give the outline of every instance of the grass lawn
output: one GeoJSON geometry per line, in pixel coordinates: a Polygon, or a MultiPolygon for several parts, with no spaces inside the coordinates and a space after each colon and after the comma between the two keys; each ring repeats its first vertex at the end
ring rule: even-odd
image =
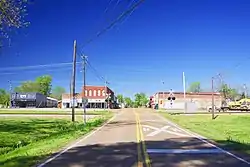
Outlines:
{"type": "Polygon", "coordinates": [[[171,115],[166,113],[162,113],[166,118],[178,124],[183,127],[199,134],[215,141],[220,145],[233,150],[242,152],[250,154],[250,115],[220,115],[214,120],[211,119],[211,115],[171,115]]]}
{"type": "MultiPolygon", "coordinates": [[[[40,110],[8,110],[0,109],[0,114],[42,114],[40,115],[44,114],[49,115],[49,114],[54,115],[71,115],[71,111],[59,111],[61,110],[56,111],[40,110]]],[[[86,111],[86,114],[89,115],[101,115],[108,114],[108,111],[86,111]]],[[[82,111],[76,110],[75,113],[77,115],[83,115],[83,109],[82,111]]]]}
{"type": "Polygon", "coordinates": [[[81,122],[73,123],[66,119],[56,119],[18,118],[0,118],[0,167],[15,167],[20,166],[25,167],[31,166],[53,153],[57,151],[71,141],[72,141],[89,132],[102,124],[109,118],[111,118],[112,114],[108,114],[110,115],[101,116],[88,121],[86,126],[81,122]]]}

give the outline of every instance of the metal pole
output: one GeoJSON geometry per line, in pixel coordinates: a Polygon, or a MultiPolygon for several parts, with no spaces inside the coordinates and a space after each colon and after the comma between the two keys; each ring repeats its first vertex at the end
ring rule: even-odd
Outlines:
{"type": "Polygon", "coordinates": [[[72,120],[74,123],[75,119],[75,86],[76,70],[76,40],[74,40],[73,56],[73,65],[72,74],[72,78],[71,89],[72,89],[71,91],[73,95],[72,110],[72,120]]]}
{"type": "Polygon", "coordinates": [[[107,95],[107,82],[105,78],[105,98],[104,96],[105,100],[105,109],[107,109],[107,103],[106,101],[107,97],[106,99],[107,95]]]}
{"type": "Polygon", "coordinates": [[[185,74],[183,71],[183,90],[184,102],[184,106],[185,114],[187,109],[186,104],[186,87],[185,78],[185,74]]]}
{"type": "Polygon", "coordinates": [[[9,89],[10,95],[10,99],[9,104],[10,102],[9,107],[10,109],[12,107],[11,102],[11,98],[12,88],[12,84],[10,79],[9,84],[9,89]]]}
{"type": "Polygon", "coordinates": [[[214,103],[214,77],[212,77],[212,119],[214,119],[214,111],[215,110],[214,103]]]}
{"type": "Polygon", "coordinates": [[[247,88],[245,83],[243,87],[244,87],[244,98],[247,98],[247,88]]]}
{"type": "Polygon", "coordinates": [[[83,90],[84,97],[82,100],[82,102],[84,109],[84,119],[83,117],[84,121],[84,124],[86,124],[86,97],[85,93],[86,89],[86,56],[82,56],[83,60],[83,85],[84,83],[83,90]],[[84,102],[83,99],[85,100],[84,102]]]}
{"type": "Polygon", "coordinates": [[[163,109],[165,106],[166,102],[165,89],[165,82],[163,80],[162,84],[163,82],[163,99],[164,103],[163,104],[163,109]]]}

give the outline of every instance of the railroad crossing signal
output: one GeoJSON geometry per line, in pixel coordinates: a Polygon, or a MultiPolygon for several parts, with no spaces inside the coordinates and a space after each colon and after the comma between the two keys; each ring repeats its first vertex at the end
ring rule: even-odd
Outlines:
{"type": "Polygon", "coordinates": [[[171,88],[170,91],[168,99],[170,102],[171,107],[173,103],[173,100],[177,99],[174,97],[174,94],[172,89],[171,88]]]}

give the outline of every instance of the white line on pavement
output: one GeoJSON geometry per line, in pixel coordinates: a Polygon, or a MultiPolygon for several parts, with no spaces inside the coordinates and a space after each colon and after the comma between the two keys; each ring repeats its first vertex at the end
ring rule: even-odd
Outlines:
{"type": "Polygon", "coordinates": [[[159,118],[171,125],[176,127],[178,129],[183,130],[181,131],[185,132],[191,136],[196,138],[211,146],[220,150],[226,154],[227,154],[237,159],[238,160],[243,162],[249,165],[250,165],[250,162],[232,153],[221,148],[220,147],[213,144],[207,141],[205,137],[201,136],[189,131],[182,128],[176,124],[168,120],[160,115],[155,113],[159,118]]]}
{"type": "Polygon", "coordinates": [[[148,136],[154,136],[164,131],[166,132],[166,129],[170,127],[171,126],[163,126],[165,127],[160,128],[157,130],[147,135],[148,136]]]}
{"type": "Polygon", "coordinates": [[[151,137],[156,135],[160,133],[160,132],[164,132],[172,134],[179,136],[186,137],[187,137],[189,136],[181,133],[175,132],[169,130],[165,130],[171,127],[169,126],[165,126],[161,128],[157,128],[152,126],[147,125],[143,125],[144,128],[149,128],[154,130],[156,131],[152,132],[146,136],[151,136],[151,137]]]}
{"type": "Polygon", "coordinates": [[[220,153],[224,153],[224,152],[218,149],[147,149],[147,152],[150,153],[154,153],[169,154],[209,154],[220,153]]]}

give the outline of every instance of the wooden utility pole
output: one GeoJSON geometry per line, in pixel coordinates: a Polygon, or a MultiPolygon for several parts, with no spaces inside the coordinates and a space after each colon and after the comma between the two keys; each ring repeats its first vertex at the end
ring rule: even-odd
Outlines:
{"type": "Polygon", "coordinates": [[[82,102],[84,110],[84,124],[86,124],[86,106],[87,102],[86,91],[86,59],[87,57],[83,55],[82,57],[83,61],[83,97],[82,102]]]}
{"type": "Polygon", "coordinates": [[[72,78],[71,83],[72,81],[71,86],[71,91],[73,95],[72,108],[72,122],[76,121],[75,120],[75,86],[76,70],[76,40],[74,40],[73,56],[73,65],[72,74],[72,78]]]}
{"type": "Polygon", "coordinates": [[[215,105],[214,107],[214,77],[212,77],[212,84],[211,82],[212,86],[212,119],[216,118],[214,116],[215,105]]]}

